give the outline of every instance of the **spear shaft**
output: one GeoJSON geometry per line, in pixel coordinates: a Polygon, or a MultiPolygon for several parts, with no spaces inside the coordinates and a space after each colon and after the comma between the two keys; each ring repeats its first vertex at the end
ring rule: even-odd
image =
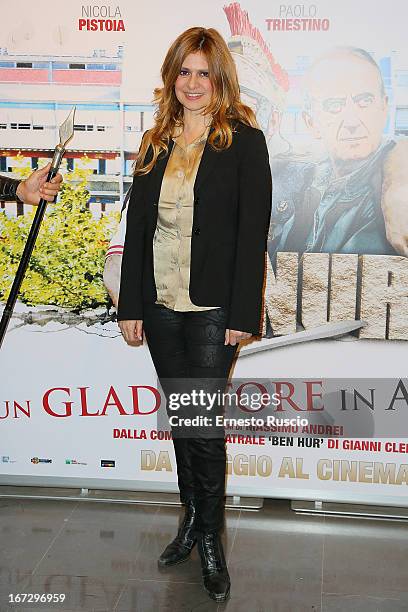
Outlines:
{"type": "MultiPolygon", "coordinates": [[[[21,258],[10,292],[0,323],[0,348],[1,348],[15,305],[36,241],[46,209],[47,203],[46,199],[40,199],[32,225],[21,258]]],[[[47,176],[47,182],[54,178],[58,172],[66,146],[73,136],[74,131],[73,127],[74,123],[75,107],[73,107],[68,117],[60,127],[60,143],[56,146],[50,169],[47,176]]]]}

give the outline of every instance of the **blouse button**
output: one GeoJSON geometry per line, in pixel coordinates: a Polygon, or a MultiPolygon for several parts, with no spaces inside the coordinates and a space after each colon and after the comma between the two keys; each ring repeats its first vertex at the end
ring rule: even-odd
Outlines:
{"type": "Polygon", "coordinates": [[[280,212],[284,212],[287,210],[289,203],[288,205],[288,201],[284,200],[283,200],[279,202],[277,206],[277,211],[280,212]]]}
{"type": "Polygon", "coordinates": [[[177,177],[180,178],[182,178],[184,175],[183,171],[179,170],[177,173],[177,177]]]}

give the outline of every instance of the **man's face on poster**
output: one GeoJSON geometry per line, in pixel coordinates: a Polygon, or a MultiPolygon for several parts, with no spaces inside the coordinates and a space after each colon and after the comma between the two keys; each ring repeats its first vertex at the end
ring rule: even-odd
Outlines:
{"type": "Polygon", "coordinates": [[[382,90],[382,83],[377,69],[366,60],[350,55],[328,58],[321,61],[312,70],[308,80],[308,92],[311,104],[311,112],[304,115],[306,123],[316,138],[321,139],[330,156],[336,161],[363,160],[376,151],[380,144],[387,117],[387,99],[382,90]]]}

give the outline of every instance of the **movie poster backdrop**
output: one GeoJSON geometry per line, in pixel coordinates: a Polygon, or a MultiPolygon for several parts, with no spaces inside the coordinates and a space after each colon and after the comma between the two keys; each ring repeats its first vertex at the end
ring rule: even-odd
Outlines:
{"type": "MultiPolygon", "coordinates": [[[[237,66],[242,99],[253,108],[267,141],[273,178],[272,214],[269,235],[262,337],[242,345],[229,390],[242,395],[267,390],[278,399],[270,410],[271,424],[234,425],[227,430],[229,494],[407,505],[408,461],[407,409],[408,271],[408,55],[405,27],[408,11],[403,0],[373,5],[369,0],[284,4],[250,0],[228,3],[212,0],[200,5],[182,0],[83,4],[77,0],[60,5],[40,0],[33,6],[17,0],[3,15],[0,42],[0,173],[21,178],[48,161],[58,140],[58,128],[74,103],[77,108],[73,138],[63,164],[64,188],[57,202],[48,208],[0,357],[0,483],[165,491],[178,491],[170,430],[163,423],[157,379],[147,346],[128,347],[120,335],[114,313],[126,227],[127,199],[134,161],[143,133],[154,124],[153,88],[160,84],[160,67],[166,50],[179,33],[195,24],[216,28],[226,40],[237,66]],[[43,33],[44,14],[47,18],[47,37],[43,33]]],[[[4,306],[35,211],[28,205],[0,202],[0,301],[4,306]]],[[[239,417],[258,419],[263,411],[253,404],[250,409],[241,401],[239,417]]]]}

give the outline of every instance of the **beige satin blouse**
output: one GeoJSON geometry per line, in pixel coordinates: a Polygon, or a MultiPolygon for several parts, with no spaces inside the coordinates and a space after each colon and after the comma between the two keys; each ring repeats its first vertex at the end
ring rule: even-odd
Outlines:
{"type": "Polygon", "coordinates": [[[156,302],[176,311],[202,311],[220,307],[218,306],[197,306],[190,301],[189,290],[191,247],[194,199],[194,183],[209,131],[209,126],[204,133],[187,146],[182,134],[173,137],[174,144],[163,177],[158,205],[158,219],[153,241],[154,274],[157,293],[157,298],[156,302]]]}

